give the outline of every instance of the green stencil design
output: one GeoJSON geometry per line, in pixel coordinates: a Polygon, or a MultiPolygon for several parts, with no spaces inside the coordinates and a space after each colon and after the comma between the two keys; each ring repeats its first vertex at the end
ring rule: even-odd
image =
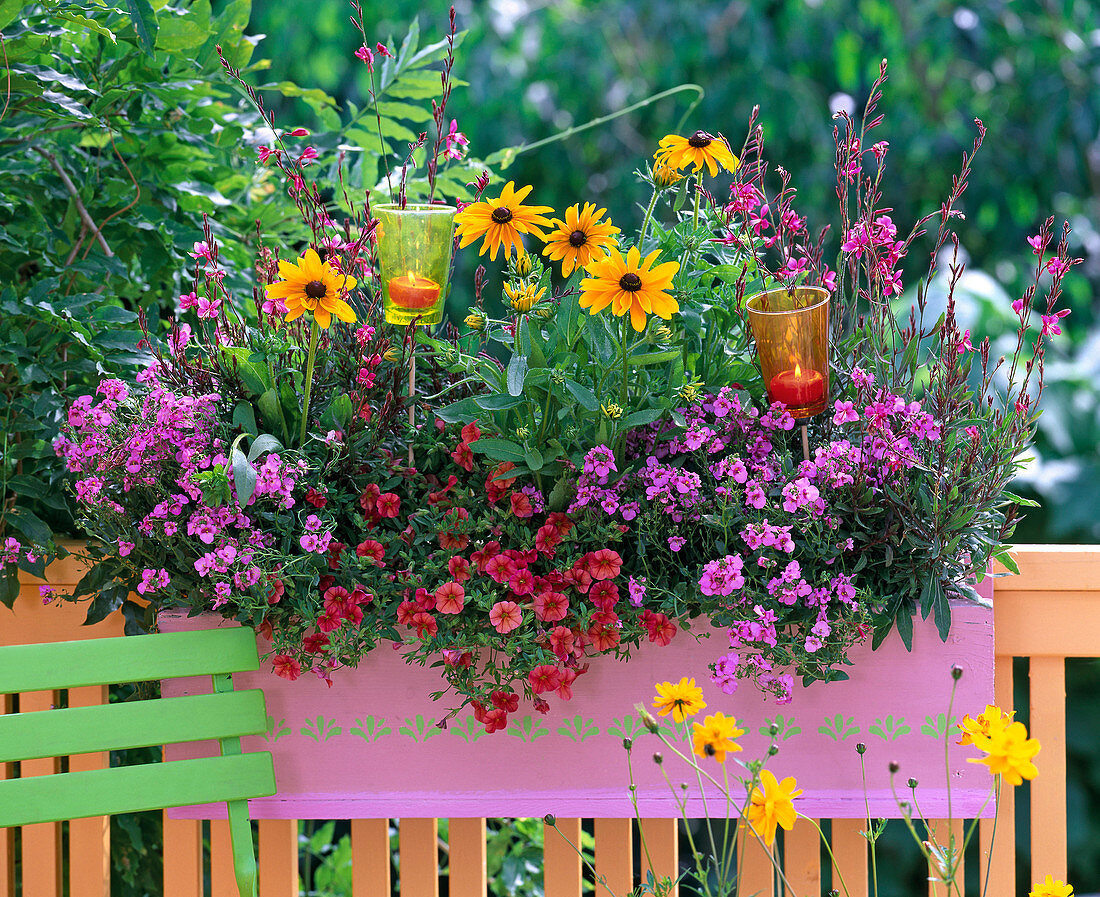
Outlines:
{"type": "Polygon", "coordinates": [[[310,737],[319,742],[327,741],[329,738],[342,734],[342,728],[335,725],[335,719],[326,719],[320,715],[314,720],[307,720],[307,725],[300,729],[300,733],[310,737]]]}
{"type": "Polygon", "coordinates": [[[365,721],[356,717],[355,724],[350,730],[350,734],[355,735],[369,742],[373,742],[392,732],[391,728],[385,725],[385,718],[376,718],[368,714],[365,721]]]}
{"type": "Polygon", "coordinates": [[[441,731],[435,724],[435,718],[429,718],[426,722],[423,714],[417,714],[415,720],[406,718],[405,725],[399,728],[399,732],[417,742],[422,743],[435,736],[441,731]]]}
{"type": "Polygon", "coordinates": [[[268,724],[265,737],[269,742],[276,742],[286,735],[290,734],[291,731],[287,724],[286,718],[281,718],[277,724],[273,716],[267,715],[267,722],[268,724]]]}
{"type": "Polygon", "coordinates": [[[466,716],[463,724],[452,727],[453,731],[463,739],[467,743],[475,742],[479,739],[487,734],[482,724],[477,722],[476,718],[472,714],[466,716]]]}
{"type": "Polygon", "coordinates": [[[892,715],[888,715],[885,719],[879,718],[868,728],[870,733],[878,736],[886,741],[892,741],[901,736],[907,734],[912,731],[910,726],[906,725],[903,717],[898,717],[896,720],[892,715]]]}
{"type": "Polygon", "coordinates": [[[941,712],[934,718],[930,716],[925,716],[925,723],[921,725],[920,729],[921,733],[939,741],[950,730],[956,727],[957,723],[957,718],[953,715],[949,720],[945,713],[941,712]]]}
{"type": "Polygon", "coordinates": [[[523,741],[530,742],[542,736],[550,734],[550,730],[543,726],[542,722],[528,715],[524,717],[521,721],[515,723],[507,730],[507,734],[516,737],[521,738],[523,741]]]}
{"type": "MultiPolygon", "coordinates": [[[[785,741],[789,738],[801,734],[802,730],[801,727],[794,725],[793,717],[789,719],[780,714],[773,719],[769,718],[765,718],[765,725],[761,726],[758,730],[760,734],[766,737],[771,737],[771,728],[774,724],[777,730],[775,736],[777,741],[785,741]]],[[[739,724],[737,728],[746,728],[739,724]]]]}
{"type": "Polygon", "coordinates": [[[669,741],[683,741],[690,730],[690,721],[686,719],[681,722],[675,722],[670,719],[659,723],[658,728],[665,736],[669,741]]]}
{"type": "Polygon", "coordinates": [[[846,722],[842,714],[838,714],[832,718],[825,717],[825,724],[816,730],[821,734],[827,735],[837,741],[845,741],[850,737],[859,733],[860,729],[855,723],[854,717],[848,717],[846,722]]]}
{"type": "Polygon", "coordinates": [[[570,720],[565,720],[566,724],[561,726],[556,730],[558,734],[564,735],[576,742],[583,742],[590,736],[599,734],[599,729],[594,723],[593,719],[584,720],[579,713],[570,720]]]}
{"type": "Polygon", "coordinates": [[[620,739],[627,738],[633,739],[637,734],[644,730],[644,727],[640,720],[636,720],[632,715],[627,715],[622,718],[616,718],[612,720],[612,724],[607,728],[607,734],[620,739]]]}

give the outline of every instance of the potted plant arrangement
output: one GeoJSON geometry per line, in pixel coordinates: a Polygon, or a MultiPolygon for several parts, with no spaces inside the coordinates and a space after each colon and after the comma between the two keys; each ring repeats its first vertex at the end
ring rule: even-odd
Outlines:
{"type": "MultiPolygon", "coordinates": [[[[464,156],[466,139],[445,117],[455,34],[451,35],[434,48],[363,46],[361,58],[385,79],[430,51],[443,61],[443,98],[433,105],[433,143],[422,134],[403,159],[383,155],[381,188],[337,201],[310,177],[317,154],[304,129],[281,132],[259,159],[285,181],[313,234],[307,245],[262,249],[251,301],[227,294],[213,231],[193,247],[194,286],[165,330],[143,323],[151,363],[136,385],[110,379],[74,403],[55,447],[73,474],[88,536],[90,570],[71,597],[90,601],[92,619],[122,607],[132,628],[210,613],[256,629],[273,672],[314,711],[297,718],[274,707],[270,741],[298,741],[308,750],[376,744],[449,743],[445,752],[503,750],[501,731],[529,744],[548,734],[566,759],[596,730],[621,734],[638,722],[611,708],[604,723],[563,703],[631,656],[657,657],[671,642],[693,652],[696,676],[728,695],[743,686],[786,706],[811,682],[845,680],[896,627],[901,645],[960,651],[959,626],[981,632],[968,704],[991,697],[992,639],[988,611],[955,610],[950,599],[972,597],[992,558],[1005,564],[1019,500],[1005,490],[1034,431],[1046,341],[1058,333],[1061,281],[1076,261],[1046,221],[1034,238],[1035,283],[1015,304],[1020,330],[1015,355],[998,360],[956,325],[951,291],[961,271],[951,230],[983,126],[944,206],[902,235],[883,203],[888,146],[872,137],[885,66],[860,124],[842,115],[836,127],[840,248],[830,266],[826,242],[797,211],[789,173],[769,170],[755,110],[740,145],[703,130],[662,139],[638,175],[651,194],[639,232],[628,236],[592,203],[579,201],[558,214],[515,184],[478,176],[450,209],[436,201],[449,164],[464,156]],[[372,709],[319,710],[319,690],[351,703],[361,691],[339,687],[356,666],[395,661],[404,689],[439,701],[422,714],[405,709],[391,684],[372,709]],[[932,267],[949,266],[947,311],[929,320],[923,290],[902,308],[900,262],[928,230],[932,267]],[[451,251],[485,254],[504,279],[499,301],[480,267],[471,290],[450,281],[451,251]],[[469,305],[453,324],[442,312],[469,305]]],[[[915,731],[889,703],[871,706],[863,679],[822,689],[832,707],[847,684],[852,705],[815,733],[841,743],[852,729],[880,727],[887,742],[915,731]]],[[[946,725],[931,707],[907,711],[938,735],[946,725]]],[[[4,561],[19,562],[27,549],[9,538],[4,561]]],[[[670,675],[647,666],[644,682],[670,675]]]]}

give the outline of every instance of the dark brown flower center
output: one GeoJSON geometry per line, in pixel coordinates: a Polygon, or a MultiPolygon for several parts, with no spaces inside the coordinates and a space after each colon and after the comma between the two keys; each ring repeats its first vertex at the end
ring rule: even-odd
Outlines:
{"type": "Polygon", "coordinates": [[[304,290],[307,297],[314,299],[319,299],[325,297],[327,292],[327,288],[323,282],[319,280],[312,280],[305,285],[304,290]]]}
{"type": "Polygon", "coordinates": [[[505,224],[509,222],[513,219],[513,215],[510,209],[506,207],[500,207],[493,210],[491,217],[494,222],[498,224],[505,224]]]}
{"type": "Polygon", "coordinates": [[[575,230],[569,236],[568,241],[571,246],[578,247],[584,245],[587,241],[587,236],[585,232],[581,230],[575,230]]]}
{"type": "Polygon", "coordinates": [[[688,144],[695,148],[703,148],[709,145],[712,141],[714,137],[701,130],[697,130],[692,136],[688,138],[688,144]]]}
{"type": "Polygon", "coordinates": [[[642,288],[642,282],[639,276],[635,273],[631,272],[627,272],[620,277],[619,284],[620,288],[626,291],[635,292],[642,288]]]}

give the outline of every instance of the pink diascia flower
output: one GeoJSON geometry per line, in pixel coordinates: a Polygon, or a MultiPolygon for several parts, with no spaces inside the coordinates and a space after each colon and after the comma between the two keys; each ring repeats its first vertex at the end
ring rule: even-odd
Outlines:
{"type": "Polygon", "coordinates": [[[1041,336],[1052,335],[1060,335],[1062,331],[1058,323],[1060,319],[1070,315],[1070,309],[1066,308],[1059,311],[1051,315],[1042,315],[1041,318],[1042,323],[1041,336]]]}
{"type": "Polygon", "coordinates": [[[522,622],[522,616],[519,606],[513,601],[502,601],[494,604],[489,613],[490,622],[499,633],[505,634],[518,628],[522,622]]]}

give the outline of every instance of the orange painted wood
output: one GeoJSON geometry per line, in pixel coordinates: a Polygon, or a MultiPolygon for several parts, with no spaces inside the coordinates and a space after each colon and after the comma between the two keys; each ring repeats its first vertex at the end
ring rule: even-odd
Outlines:
{"type": "MultiPolygon", "coordinates": [[[[1024,544],[1015,547],[1012,552],[1020,571],[1018,575],[997,579],[995,591],[999,594],[1002,586],[1016,590],[1047,592],[1071,590],[1093,590],[1097,588],[1097,570],[1100,565],[1100,545],[1052,545],[1024,544]]],[[[1003,568],[994,567],[1002,573],[1003,568]]]]}
{"type": "Polygon", "coordinates": [[[1030,785],[1032,846],[1032,881],[1043,881],[1048,874],[1058,880],[1067,881],[1067,834],[1065,728],[1066,714],[1064,657],[1031,657],[1030,664],[1030,706],[1031,736],[1038,739],[1043,748],[1034,760],[1041,773],[1030,785]]]}
{"type": "Polygon", "coordinates": [[[258,892],[266,897],[299,897],[298,839],[298,820],[261,820],[258,824],[258,892]]]}
{"type": "MultiPolygon", "coordinates": [[[[738,891],[742,894],[754,894],[760,897],[771,897],[774,892],[775,869],[772,857],[775,853],[775,843],[770,849],[766,848],[750,828],[741,827],[738,836],[738,891]]],[[[704,845],[697,841],[697,845],[702,849],[704,845]]]]}
{"type": "MultiPolygon", "coordinates": [[[[640,868],[641,882],[645,882],[648,870],[652,869],[655,879],[659,881],[666,876],[674,881],[678,874],[678,841],[679,819],[641,819],[640,824],[641,851],[640,868]]],[[[677,897],[678,886],[672,891],[672,897],[677,897]]]]}
{"type": "Polygon", "coordinates": [[[633,885],[632,838],[633,819],[596,819],[594,823],[595,851],[596,897],[618,897],[631,891],[633,885]]]}
{"type": "Polygon", "coordinates": [[[484,818],[451,818],[449,822],[449,897],[485,897],[487,885],[486,858],[486,822],[484,818]]]}
{"type": "Polygon", "coordinates": [[[580,851],[581,831],[581,820],[577,818],[557,818],[554,825],[544,824],[544,887],[545,897],[582,897],[582,860],[580,851]]]}
{"type": "Polygon", "coordinates": [[[438,897],[439,890],[438,867],[438,837],[437,820],[433,818],[412,818],[398,820],[399,840],[399,870],[400,892],[403,897],[438,897]]]}
{"type": "Polygon", "coordinates": [[[998,585],[995,600],[995,653],[1013,656],[1100,657],[1100,601],[1096,591],[1061,591],[1039,592],[1016,589],[1014,577],[1003,589],[998,585]],[[1042,607],[1042,613],[1035,613],[1038,606],[1042,607]]]}
{"type": "MultiPolygon", "coordinates": [[[[842,875],[849,897],[867,897],[869,884],[868,853],[868,842],[860,832],[866,828],[866,820],[847,819],[832,821],[832,844],[835,862],[842,875]]],[[[840,887],[834,870],[833,888],[840,887]]]]}
{"type": "Polygon", "coordinates": [[[785,875],[795,894],[819,895],[821,891],[821,874],[820,861],[821,841],[820,836],[809,820],[799,819],[792,830],[784,833],[784,866],[785,875]]]}
{"type": "Polygon", "coordinates": [[[232,841],[228,820],[211,820],[210,824],[210,869],[211,897],[239,897],[233,861],[232,841]]]}
{"type": "Polygon", "coordinates": [[[197,820],[172,820],[163,813],[164,849],[163,864],[164,894],[174,897],[203,897],[203,860],[201,822],[197,820]]]}
{"type": "MultiPolygon", "coordinates": [[[[983,819],[980,823],[980,859],[979,876],[982,893],[1011,895],[1016,893],[1015,848],[1016,839],[1015,825],[1014,788],[1004,787],[1000,794],[996,819],[983,819]]],[[[998,707],[1007,708],[1012,707],[1014,684],[1012,655],[1004,656],[998,654],[995,663],[995,695],[998,707]]],[[[1001,610],[998,604],[995,612],[998,622],[1001,617],[1001,610]]],[[[1032,832],[1032,839],[1042,835],[1032,832]]]]}
{"type": "Polygon", "coordinates": [[[390,893],[391,869],[391,856],[389,842],[389,819],[360,820],[351,820],[352,866],[352,897],[370,897],[377,894],[385,895],[390,893]]]}
{"type": "Polygon", "coordinates": [[[929,836],[927,840],[938,845],[946,855],[951,855],[949,851],[952,847],[957,865],[953,880],[959,884],[958,892],[944,884],[942,880],[946,874],[946,870],[940,870],[936,864],[929,862],[928,867],[929,884],[928,889],[928,897],[946,897],[961,892],[965,878],[965,859],[962,849],[964,833],[963,820],[954,819],[949,827],[946,819],[928,820],[929,836]]]}
{"type": "MultiPolygon", "coordinates": [[[[110,837],[109,817],[102,816],[70,821],[69,830],[70,891],[83,897],[110,897],[110,859],[109,855],[110,837]]],[[[103,685],[68,689],[68,707],[95,706],[108,703],[108,689],[103,685]]],[[[109,752],[98,752],[69,757],[69,771],[81,771],[105,768],[109,765],[109,752]]]]}
{"type": "MultiPolygon", "coordinates": [[[[23,876],[23,897],[56,897],[61,894],[61,823],[43,823],[21,827],[21,853],[23,876]]],[[[57,703],[54,691],[22,693],[18,699],[19,712],[48,711],[57,703]]],[[[20,766],[23,777],[54,774],[60,770],[59,761],[53,757],[37,760],[23,761],[20,766]]]]}

